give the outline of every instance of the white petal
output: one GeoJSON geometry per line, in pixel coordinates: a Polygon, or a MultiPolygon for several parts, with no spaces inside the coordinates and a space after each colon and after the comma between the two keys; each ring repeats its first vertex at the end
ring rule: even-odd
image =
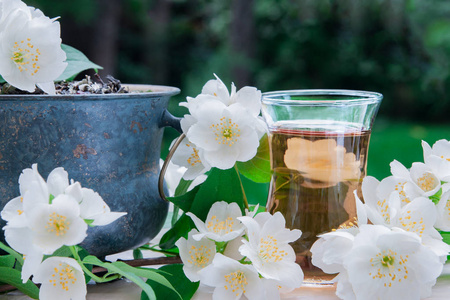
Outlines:
{"type": "Polygon", "coordinates": [[[103,213],[96,215],[90,216],[89,219],[93,219],[94,220],[91,224],[91,225],[96,226],[103,226],[112,223],[121,217],[127,215],[127,213],[125,212],[111,212],[107,213],[103,213]]]}
{"type": "Polygon", "coordinates": [[[402,178],[407,179],[411,178],[410,177],[410,175],[408,169],[399,162],[396,160],[394,160],[394,161],[390,163],[391,171],[392,175],[402,178]]]}
{"type": "Polygon", "coordinates": [[[43,91],[47,94],[51,95],[55,95],[56,93],[55,83],[52,81],[50,82],[48,82],[36,83],[36,87],[37,86],[43,91]]]}
{"type": "Polygon", "coordinates": [[[27,226],[27,221],[26,217],[24,213],[23,202],[23,198],[24,197],[20,196],[13,199],[6,203],[2,210],[0,215],[3,220],[7,221],[9,226],[12,227],[22,227],[27,226]]]}
{"type": "Polygon", "coordinates": [[[22,267],[21,276],[23,283],[25,283],[30,277],[32,275],[37,271],[42,261],[43,257],[43,253],[39,251],[32,251],[25,255],[24,256],[24,263],[22,267]]]}
{"type": "Polygon", "coordinates": [[[216,97],[225,104],[229,105],[230,100],[230,96],[227,88],[224,83],[220,80],[220,78],[216,76],[217,80],[210,80],[203,86],[201,94],[207,94],[212,95],[216,97]]]}
{"type": "Polygon", "coordinates": [[[65,190],[69,185],[68,173],[63,169],[65,168],[58,167],[60,168],[56,168],[52,171],[50,173],[47,178],[47,184],[50,195],[51,194],[56,197],[57,195],[62,194],[63,194],[65,190]]]}
{"type": "Polygon", "coordinates": [[[31,229],[27,227],[23,227],[21,228],[5,226],[4,228],[5,239],[9,246],[15,250],[20,253],[25,254],[33,250],[31,243],[33,237],[33,233],[31,229]]]}
{"type": "Polygon", "coordinates": [[[255,87],[251,87],[247,86],[242,88],[235,94],[236,95],[232,98],[232,102],[241,104],[249,111],[252,116],[256,117],[260,114],[261,104],[261,91],[257,90],[255,87]]]}

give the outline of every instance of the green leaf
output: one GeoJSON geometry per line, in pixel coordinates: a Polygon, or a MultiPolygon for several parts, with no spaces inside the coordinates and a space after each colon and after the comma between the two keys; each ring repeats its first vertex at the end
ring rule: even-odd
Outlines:
{"type": "Polygon", "coordinates": [[[442,194],[442,187],[437,193],[429,197],[432,202],[436,205],[438,204],[441,198],[442,194]]]}
{"type": "Polygon", "coordinates": [[[0,74],[0,83],[5,83],[6,82],[0,74]]]}
{"type": "Polygon", "coordinates": [[[137,249],[133,249],[133,259],[142,259],[143,257],[142,251],[138,248],[137,249]]]}
{"type": "Polygon", "coordinates": [[[193,202],[196,194],[201,186],[198,186],[183,195],[176,197],[168,197],[168,200],[173,203],[185,212],[190,211],[193,202]]]}
{"type": "Polygon", "coordinates": [[[221,170],[214,167],[205,182],[201,184],[199,189],[192,204],[190,211],[202,220],[206,219],[207,214],[214,203],[220,201],[224,201],[228,203],[237,202],[243,213],[244,209],[243,195],[238,175],[235,169],[233,168],[226,170],[221,170]]]}
{"type": "Polygon", "coordinates": [[[440,231],[441,236],[443,237],[443,241],[448,244],[450,245],[450,232],[448,232],[440,231]]]}
{"type": "Polygon", "coordinates": [[[270,159],[270,151],[268,139],[268,135],[264,135],[260,141],[260,145],[258,148],[256,156],[252,159],[246,162],[237,162],[237,166],[239,170],[239,172],[247,178],[255,182],[260,183],[266,183],[271,180],[270,159]]]}
{"type": "MultiPolygon", "coordinates": [[[[161,274],[172,284],[172,286],[176,287],[177,294],[173,291],[164,286],[159,284],[159,283],[148,281],[146,283],[151,285],[156,295],[157,299],[176,299],[177,295],[181,295],[181,299],[191,299],[198,288],[200,282],[191,282],[184,274],[182,268],[182,264],[165,265],[159,269],[165,272],[161,274]]],[[[148,298],[143,292],[140,300],[147,300],[148,298]]]]}
{"type": "Polygon", "coordinates": [[[175,247],[175,243],[179,238],[184,237],[186,238],[188,233],[191,229],[196,228],[190,217],[184,214],[177,220],[177,221],[172,228],[167,231],[162,237],[160,241],[159,247],[164,250],[171,249],[175,247]]]}
{"type": "Polygon", "coordinates": [[[15,259],[13,255],[3,255],[1,256],[0,257],[0,267],[2,267],[13,268],[15,264],[16,259],[15,259]]]}
{"type": "Polygon", "coordinates": [[[39,299],[39,290],[36,285],[29,280],[25,283],[22,283],[21,272],[7,267],[0,267],[0,282],[6,283],[15,287],[25,294],[34,299],[39,299]]]}
{"type": "Polygon", "coordinates": [[[3,250],[8,253],[12,255],[20,264],[21,266],[24,263],[22,255],[17,252],[11,248],[5,245],[4,243],[0,242],[0,249],[3,250]]]}
{"type": "MultiPolygon", "coordinates": [[[[69,246],[62,246],[54,252],[51,256],[68,257],[73,257],[72,253],[69,246]]],[[[49,255],[48,257],[50,257],[49,255]]]]}
{"type": "Polygon", "coordinates": [[[58,81],[67,80],[73,78],[81,72],[90,69],[102,69],[102,67],[92,62],[80,51],[68,45],[62,44],[61,47],[66,53],[67,58],[66,61],[68,64],[64,72],[54,81],[58,81]]]}
{"type": "Polygon", "coordinates": [[[185,194],[188,190],[190,185],[192,184],[193,180],[186,180],[182,178],[181,179],[175,191],[175,196],[179,196],[185,194]]]}

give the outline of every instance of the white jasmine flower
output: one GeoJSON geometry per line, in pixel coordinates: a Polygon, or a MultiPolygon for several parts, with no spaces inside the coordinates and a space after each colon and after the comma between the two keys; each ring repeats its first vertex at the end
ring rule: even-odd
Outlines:
{"type": "Polygon", "coordinates": [[[174,244],[178,247],[181,259],[183,263],[183,270],[186,276],[190,281],[195,282],[201,280],[197,272],[211,264],[216,253],[216,247],[215,243],[211,240],[205,237],[197,241],[192,237],[200,232],[194,229],[188,233],[188,239],[181,238],[174,244]]]}
{"type": "Polygon", "coordinates": [[[186,134],[189,140],[200,148],[204,150],[203,155],[207,163],[212,167],[216,167],[220,169],[229,169],[238,161],[246,162],[255,156],[259,145],[259,139],[255,127],[254,119],[249,116],[246,109],[241,105],[237,103],[227,107],[222,102],[215,100],[205,101],[194,111],[190,110],[192,116],[198,121],[190,127],[186,134]]]}
{"type": "Polygon", "coordinates": [[[391,230],[385,226],[375,225],[361,225],[359,234],[355,237],[352,249],[345,259],[344,264],[348,274],[349,281],[357,299],[416,299],[429,296],[431,292],[431,287],[436,281],[442,270],[442,264],[436,254],[421,244],[421,240],[416,234],[397,229],[391,230]]]}
{"type": "Polygon", "coordinates": [[[77,261],[71,258],[63,257],[50,257],[42,262],[33,278],[33,282],[41,284],[39,295],[39,299],[49,299],[74,300],[85,299],[87,292],[84,275],[83,271],[77,261]]]}
{"type": "Polygon", "coordinates": [[[372,177],[366,177],[363,182],[362,188],[365,201],[365,207],[369,220],[376,225],[383,225],[390,228],[397,227],[402,228],[403,230],[415,233],[422,239],[422,243],[434,251],[439,256],[445,257],[450,249],[448,245],[442,241],[442,237],[434,227],[437,219],[436,207],[428,198],[422,197],[417,197],[403,205],[398,191],[391,192],[388,198],[381,199],[377,197],[382,193],[382,184],[372,177]]]}
{"type": "Polygon", "coordinates": [[[303,280],[303,273],[299,265],[295,263],[296,254],[289,243],[297,240],[301,235],[301,230],[290,230],[285,227],[285,220],[283,216],[280,212],[276,212],[273,216],[268,213],[261,213],[252,218],[248,216],[237,218],[243,223],[247,230],[248,236],[248,241],[243,240],[243,244],[239,250],[243,256],[246,256],[261,275],[268,279],[274,279],[284,283],[285,286],[295,288],[299,287],[303,280]],[[260,224],[258,220],[264,221],[260,224]]]}
{"type": "MultiPolygon", "coordinates": [[[[335,231],[330,232],[317,236],[320,238],[315,241],[310,250],[312,254],[312,261],[313,265],[322,269],[325,273],[332,274],[341,272],[345,270],[343,266],[343,261],[345,257],[349,252],[353,245],[354,235],[344,229],[338,229],[335,231]]],[[[359,233],[359,229],[358,231],[354,233],[359,233]]]]}
{"type": "Polygon", "coordinates": [[[58,195],[56,189],[60,190],[64,188],[63,178],[67,177],[67,173],[61,168],[57,168],[50,173],[46,183],[37,170],[37,164],[33,164],[31,168],[24,169],[19,177],[19,188],[21,196],[15,198],[9,201],[4,207],[1,213],[1,218],[8,222],[8,226],[13,227],[22,227],[27,226],[27,222],[26,211],[32,209],[38,203],[48,204],[50,200],[50,195],[58,195]]]}
{"type": "Polygon", "coordinates": [[[264,292],[261,280],[255,268],[251,265],[245,265],[238,262],[219,253],[217,253],[211,265],[199,271],[200,281],[204,284],[210,286],[215,287],[213,294],[213,299],[218,300],[240,299],[243,295],[248,299],[263,299],[264,295],[264,292]]]}
{"type": "Polygon", "coordinates": [[[371,177],[366,177],[363,182],[363,195],[366,203],[365,206],[368,218],[373,224],[382,225],[389,227],[399,227],[407,231],[414,232],[421,237],[424,235],[439,236],[433,226],[436,220],[436,212],[434,204],[428,198],[422,197],[416,198],[405,205],[401,207],[401,201],[398,193],[394,192],[390,194],[388,199],[378,199],[374,190],[377,180],[371,177]]]}
{"type": "Polygon", "coordinates": [[[207,163],[203,157],[203,149],[197,147],[194,143],[190,142],[186,137],[181,143],[175,152],[172,158],[173,163],[186,168],[186,171],[182,177],[186,180],[193,180],[202,175],[211,169],[211,166],[207,163]]]}
{"type": "Polygon", "coordinates": [[[3,27],[0,33],[0,39],[2,47],[0,47],[0,73],[6,82],[24,91],[34,92],[36,85],[49,94],[55,94],[55,87],[53,81],[63,72],[67,65],[65,52],[61,49],[60,28],[60,24],[54,19],[50,19],[42,14],[38,11],[34,11],[19,9],[15,9],[6,16],[3,21],[3,27]]]}
{"type": "Polygon", "coordinates": [[[391,170],[392,174],[396,177],[402,178],[406,182],[405,187],[406,197],[413,198],[417,195],[427,197],[431,196],[435,194],[440,190],[441,186],[440,180],[430,167],[422,163],[413,163],[411,168],[409,171],[398,161],[394,160],[391,164],[391,170]]]}
{"type": "Polygon", "coordinates": [[[422,145],[424,154],[424,161],[427,166],[431,167],[436,174],[441,178],[445,178],[445,181],[450,181],[450,141],[443,139],[438,141],[431,147],[424,141],[422,141],[422,145]]]}
{"type": "Polygon", "coordinates": [[[196,175],[207,171],[211,167],[216,167],[222,169],[229,169],[238,161],[245,162],[254,157],[259,144],[259,140],[267,130],[265,123],[259,115],[261,107],[261,92],[253,87],[244,87],[236,93],[236,88],[233,84],[231,95],[221,80],[217,76],[217,80],[210,80],[204,86],[201,94],[194,98],[187,97],[187,102],[179,104],[189,109],[190,115],[185,115],[181,122],[181,126],[189,141],[189,149],[185,149],[184,154],[179,154],[182,161],[178,164],[183,165],[189,159],[196,164],[185,166],[193,170],[186,174],[185,179],[192,178],[196,175]]]}
{"type": "MultiPolygon", "coordinates": [[[[37,204],[33,210],[27,213],[29,220],[29,227],[33,232],[33,236],[32,243],[42,249],[44,254],[51,254],[63,245],[76,245],[82,242],[87,235],[87,225],[80,216],[80,207],[75,199],[67,195],[58,195],[52,202],[52,204],[37,204]]],[[[27,244],[31,241],[25,240],[23,242],[27,244]]]]}
{"type": "Polygon", "coordinates": [[[256,117],[260,114],[261,106],[261,91],[253,87],[246,86],[242,88],[236,92],[236,86],[232,82],[231,95],[225,85],[215,73],[216,80],[211,80],[206,83],[202,89],[202,94],[210,95],[215,97],[226,105],[229,106],[235,103],[239,103],[243,106],[249,111],[252,116],[256,117]]]}
{"type": "Polygon", "coordinates": [[[287,142],[287,149],[284,158],[284,162],[289,169],[298,170],[308,180],[302,184],[314,187],[318,185],[325,186],[333,186],[342,181],[357,180],[360,178],[360,161],[356,159],[355,154],[346,151],[345,147],[338,145],[334,139],[324,139],[315,141],[311,141],[300,138],[290,138],[287,142]],[[309,181],[320,181],[320,183],[312,183],[309,181]],[[303,149],[299,152],[297,149],[303,149]]]}
{"type": "Polygon", "coordinates": [[[411,167],[410,172],[411,178],[413,182],[421,191],[422,196],[429,197],[437,193],[441,188],[441,181],[439,177],[433,171],[430,167],[423,163],[413,163],[411,167]]]}
{"type": "Polygon", "coordinates": [[[224,242],[232,240],[242,235],[245,228],[237,218],[242,216],[242,213],[238,205],[234,202],[229,204],[223,201],[216,202],[212,205],[204,223],[200,219],[190,212],[186,213],[192,219],[200,234],[193,234],[193,238],[198,241],[205,237],[218,242],[224,242]]]}

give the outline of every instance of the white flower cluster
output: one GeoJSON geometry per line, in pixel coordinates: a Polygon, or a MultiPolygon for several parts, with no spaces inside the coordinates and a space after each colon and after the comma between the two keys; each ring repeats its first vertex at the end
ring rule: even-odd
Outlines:
{"type": "Polygon", "coordinates": [[[424,163],[413,163],[409,170],[397,161],[391,163],[391,176],[379,181],[372,177],[365,177],[362,186],[362,192],[365,204],[360,201],[355,193],[358,219],[355,226],[341,228],[321,235],[311,249],[313,264],[319,267],[325,272],[331,274],[339,273],[334,279],[337,283],[337,295],[343,299],[421,299],[431,295],[431,289],[441,272],[450,250],[450,246],[445,243],[436,228],[445,231],[450,230],[450,142],[446,140],[439,140],[431,148],[426,142],[422,142],[424,153],[424,163]]]}
{"type": "Polygon", "coordinates": [[[243,295],[248,299],[280,299],[280,293],[285,293],[299,287],[303,280],[303,273],[299,265],[295,263],[295,252],[289,244],[301,237],[301,231],[285,229],[285,218],[278,212],[273,215],[267,212],[260,213],[255,215],[257,208],[252,212],[247,212],[246,216],[242,216],[241,210],[236,203],[229,204],[222,201],[213,204],[204,223],[192,213],[186,213],[191,217],[197,228],[189,232],[187,240],[183,237],[175,243],[179,249],[185,275],[193,282],[198,281],[204,287],[213,289],[213,299],[240,299],[243,295]]]}
{"type": "Polygon", "coordinates": [[[244,87],[238,91],[233,83],[230,93],[222,81],[216,76],[217,80],[210,80],[204,86],[200,95],[194,98],[188,97],[187,101],[179,104],[189,109],[189,114],[185,115],[181,122],[181,126],[186,138],[175,153],[173,160],[174,164],[188,168],[183,178],[187,180],[193,179],[214,167],[221,169],[228,169],[233,167],[237,161],[244,162],[253,158],[256,154],[260,139],[266,131],[266,125],[259,115],[261,107],[261,92],[253,87],[244,87]]]}
{"type": "Polygon", "coordinates": [[[50,257],[43,261],[44,255],[52,255],[55,251],[63,246],[73,246],[82,242],[87,235],[88,224],[92,226],[100,226],[109,224],[125,214],[121,212],[111,212],[109,207],[103,200],[99,194],[90,189],[81,187],[80,183],[72,180],[69,184],[68,173],[62,168],[56,168],[48,175],[47,182],[42,178],[35,163],[32,168],[24,169],[19,178],[20,195],[7,203],[1,213],[1,218],[8,222],[4,228],[5,238],[9,246],[24,256],[24,263],[22,269],[22,279],[25,283],[33,274],[33,282],[41,283],[40,294],[40,299],[77,299],[86,295],[86,288],[84,280],[84,274],[79,265],[74,259],[61,257],[50,257]]]}
{"type": "Polygon", "coordinates": [[[0,74],[6,82],[19,89],[34,93],[36,85],[48,94],[55,94],[55,86],[53,81],[61,75],[67,66],[66,59],[66,53],[61,49],[60,25],[56,18],[52,19],[48,18],[38,9],[32,7],[28,7],[25,3],[19,0],[0,0],[0,74]]]}

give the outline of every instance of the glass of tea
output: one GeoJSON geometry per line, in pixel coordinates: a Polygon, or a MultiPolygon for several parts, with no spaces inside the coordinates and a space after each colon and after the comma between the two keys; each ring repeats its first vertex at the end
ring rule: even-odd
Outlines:
{"type": "Polygon", "coordinates": [[[272,214],[278,211],[284,215],[287,227],[291,229],[299,229],[303,232],[301,238],[292,244],[296,254],[296,259],[305,274],[305,283],[314,284],[330,284],[334,275],[325,274],[318,268],[312,265],[310,248],[317,239],[317,235],[343,227],[353,226],[356,218],[355,189],[362,200],[361,185],[366,172],[367,156],[371,129],[383,96],[379,93],[347,90],[290,90],[264,93],[262,97],[262,113],[269,129],[269,137],[272,174],[267,209],[272,214]]]}

